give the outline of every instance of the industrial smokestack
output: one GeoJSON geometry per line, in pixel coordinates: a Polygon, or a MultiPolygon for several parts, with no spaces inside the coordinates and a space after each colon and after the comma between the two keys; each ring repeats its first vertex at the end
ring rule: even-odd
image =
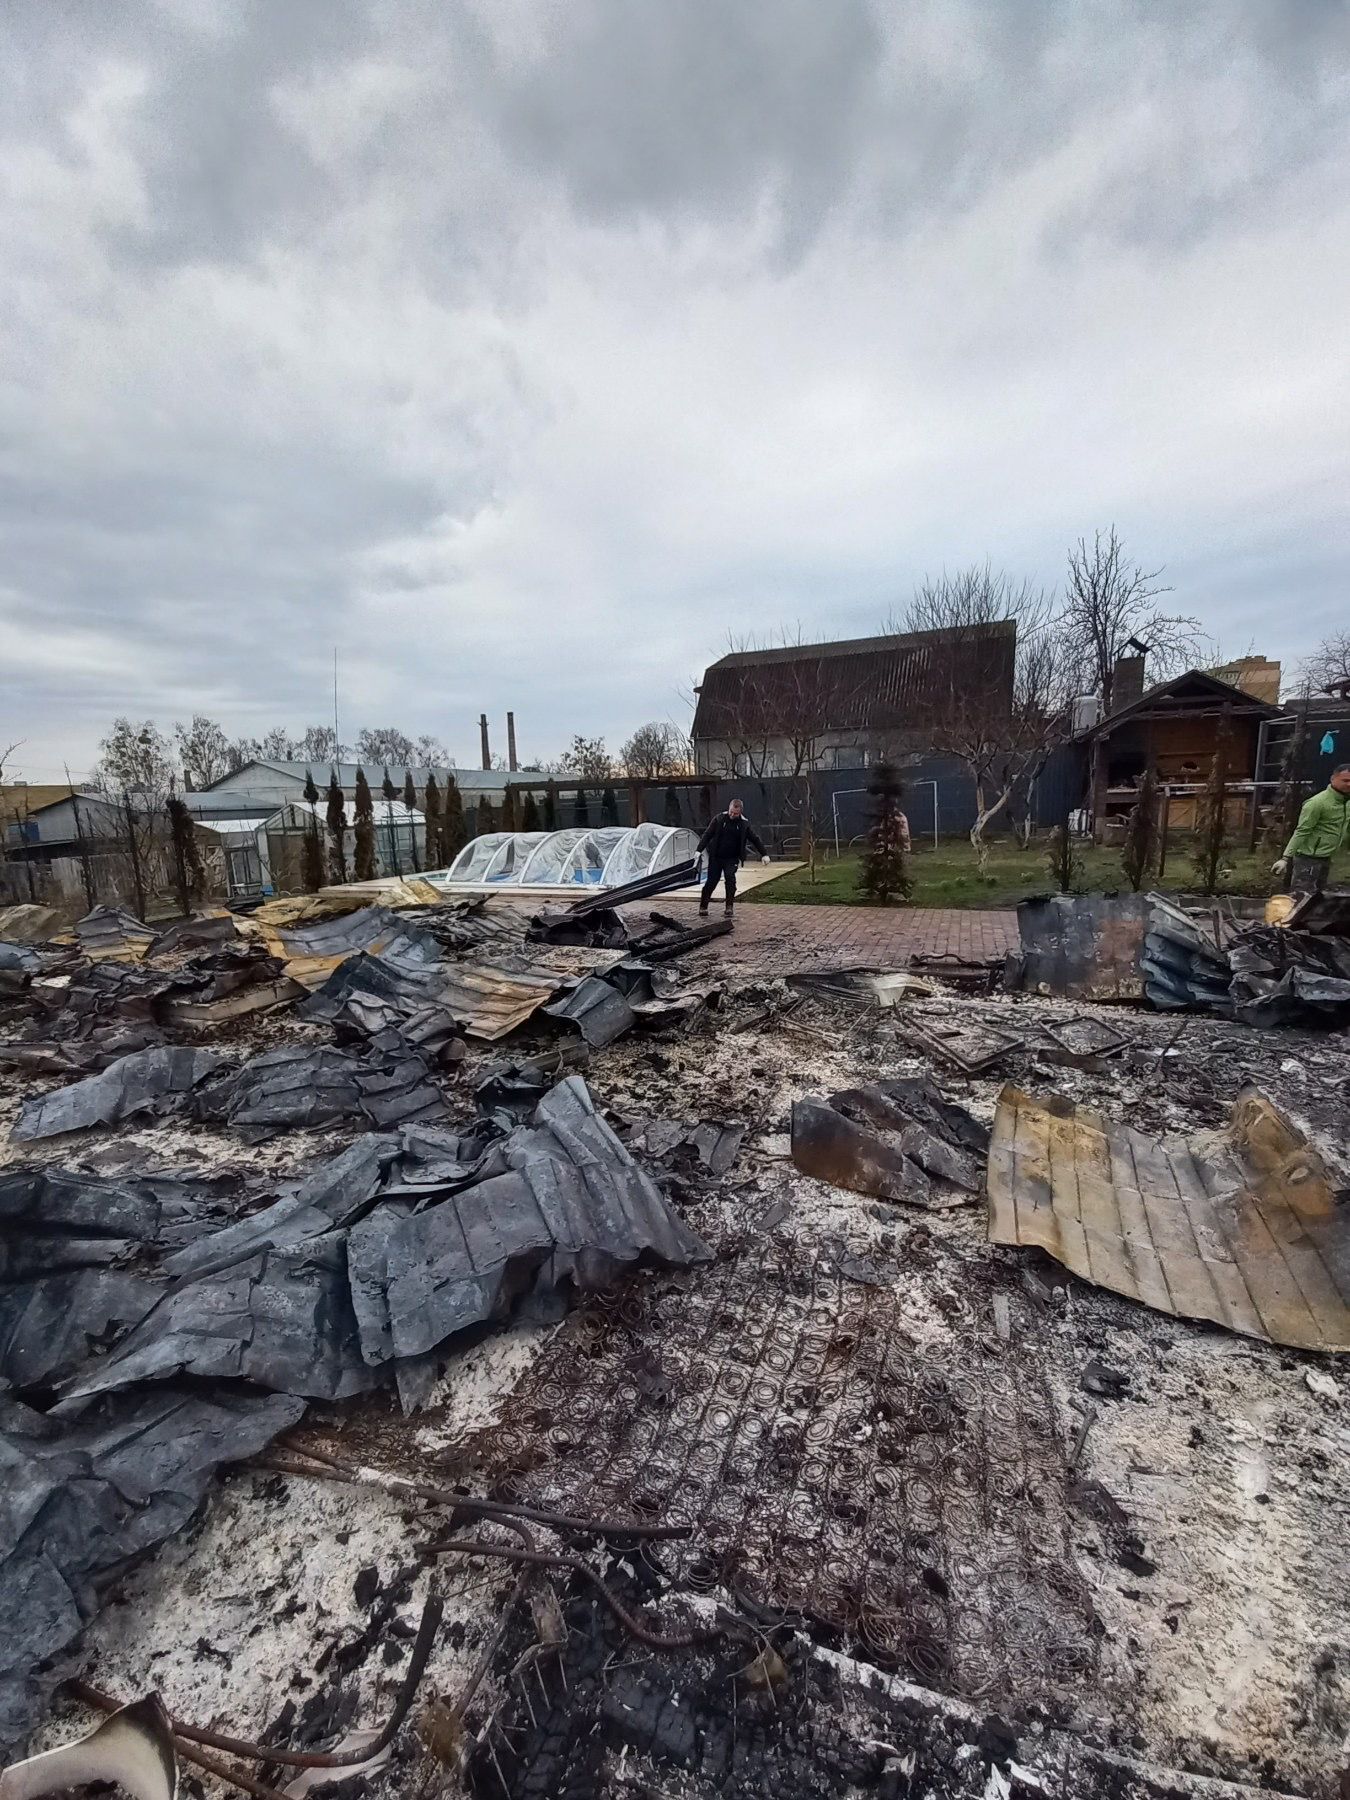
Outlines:
{"type": "Polygon", "coordinates": [[[485,771],[491,769],[491,760],[487,714],[480,714],[480,727],[482,767],[485,771]]]}
{"type": "Polygon", "coordinates": [[[510,771],[515,772],[518,768],[514,712],[509,710],[506,716],[507,724],[508,764],[510,771]]]}

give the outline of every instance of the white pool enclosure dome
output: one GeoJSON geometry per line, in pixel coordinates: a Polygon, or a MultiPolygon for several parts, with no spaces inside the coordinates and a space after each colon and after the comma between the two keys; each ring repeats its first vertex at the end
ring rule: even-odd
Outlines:
{"type": "Polygon", "coordinates": [[[685,828],[644,823],[634,827],[571,828],[549,832],[488,833],[469,842],[448,869],[422,877],[439,885],[506,886],[619,887],[697,857],[697,833],[685,828]]]}

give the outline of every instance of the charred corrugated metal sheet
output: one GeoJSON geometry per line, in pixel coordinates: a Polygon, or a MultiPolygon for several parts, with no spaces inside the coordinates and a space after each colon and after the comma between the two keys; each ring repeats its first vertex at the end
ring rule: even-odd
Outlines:
{"type": "Polygon", "coordinates": [[[1244,1089],[1233,1109],[1225,1144],[1163,1142],[1057,1096],[1037,1098],[1008,1085],[999,1097],[989,1157],[989,1238],[994,1243],[1037,1246],[1084,1279],[1174,1316],[1206,1320],[1249,1336],[1308,1350],[1350,1350],[1350,1217],[1339,1205],[1325,1165],[1296,1129],[1257,1091],[1244,1089]]]}
{"type": "Polygon", "coordinates": [[[1191,915],[1157,895],[1151,895],[1143,949],[1140,961],[1145,995],[1152,1004],[1164,1010],[1228,1010],[1232,967],[1222,939],[1227,935],[1227,922],[1217,915],[1191,915]]]}
{"type": "Polygon", "coordinates": [[[923,1079],[902,1080],[841,1091],[826,1101],[809,1096],[792,1104],[792,1160],[803,1173],[856,1192],[937,1209],[967,1203],[980,1188],[980,1161],[988,1134],[965,1110],[948,1102],[935,1086],[923,1079]]]}
{"type": "Polygon", "coordinates": [[[1231,994],[1236,1017],[1252,1026],[1320,1025],[1335,1026],[1350,1022],[1350,938],[1273,926],[1257,926],[1235,939],[1230,953],[1233,971],[1231,994]]]}
{"type": "MultiPolygon", "coordinates": [[[[641,1261],[676,1267],[709,1260],[710,1250],[681,1221],[596,1110],[582,1081],[571,1076],[540,1101],[529,1122],[486,1151],[470,1140],[406,1130],[397,1138],[367,1138],[354,1145],[298,1194],[173,1256],[147,1282],[130,1327],[110,1351],[89,1359],[65,1386],[73,1398],[180,1376],[240,1378],[300,1396],[335,1398],[371,1388],[389,1365],[421,1357],[464,1328],[507,1315],[518,1297],[532,1288],[593,1290],[610,1284],[624,1268],[641,1261]]],[[[96,1286],[82,1296],[90,1318],[100,1321],[104,1311],[96,1286]]]]}
{"type": "Polygon", "coordinates": [[[1137,1001],[1144,999],[1144,981],[1140,963],[1151,900],[1146,895],[1132,894],[1119,896],[1057,895],[1022,902],[1017,908],[1020,948],[1009,956],[1004,983],[1009,989],[1084,1000],[1137,1001]]]}
{"type": "Polygon", "coordinates": [[[155,937],[154,931],[126,909],[99,905],[75,925],[75,932],[81,951],[92,960],[106,959],[139,961],[146,955],[155,937]]]}
{"type": "Polygon", "coordinates": [[[552,972],[506,969],[485,962],[451,964],[446,967],[445,1004],[458,1025],[471,1036],[490,1042],[502,1038],[527,1020],[559,991],[565,979],[552,972]]]}
{"type": "Polygon", "coordinates": [[[219,1465],[251,1457],[303,1416],[304,1402],[286,1396],[168,1388],[153,1392],[116,1396],[62,1420],[32,1410],[7,1397],[0,1398],[0,1465],[5,1471],[7,1531],[0,1543],[0,1613],[7,1625],[0,1639],[0,1744],[15,1744],[33,1728],[61,1672],[56,1656],[78,1636],[102,1586],[166,1538],[183,1529],[198,1511],[219,1465]]]}
{"type": "Polygon", "coordinates": [[[1159,894],[1060,895],[1023,902],[1018,908],[1020,947],[1008,957],[1004,985],[1011,990],[1100,1002],[1149,1002],[1163,1009],[1226,1008],[1231,974],[1228,955],[1213,919],[1187,913],[1159,894]]]}
{"type": "Polygon", "coordinates": [[[61,915],[54,909],[39,905],[25,903],[0,908],[0,942],[31,945],[45,943],[60,935],[63,929],[61,915]]]}
{"type": "Polygon", "coordinates": [[[542,1009],[545,1014],[576,1029],[589,1047],[596,1048],[609,1044],[632,1028],[635,1022],[635,1014],[626,997],[607,981],[597,976],[588,976],[572,988],[564,997],[542,1009]]]}
{"type": "Polygon", "coordinates": [[[227,1065],[229,1059],[217,1051],[160,1045],[123,1057],[99,1074],[25,1102],[10,1137],[16,1142],[27,1142],[149,1112],[159,1114],[181,1110],[194,1088],[227,1065]]]}

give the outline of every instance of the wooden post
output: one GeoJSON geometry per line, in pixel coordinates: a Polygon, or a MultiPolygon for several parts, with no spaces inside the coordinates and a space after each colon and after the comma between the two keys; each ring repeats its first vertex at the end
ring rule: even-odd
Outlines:
{"type": "Polygon", "coordinates": [[[146,916],[146,899],[138,846],[136,840],[134,811],[129,790],[124,790],[124,806],[128,831],[128,842],[137,906],[137,915],[144,923],[146,916]]]}
{"type": "MultiPolygon", "coordinates": [[[[83,827],[78,800],[72,787],[71,794],[73,815],[81,867],[81,872],[88,910],[93,911],[96,901],[96,892],[92,865],[83,827]]],[[[67,768],[67,781],[69,786],[69,772],[67,768]]]]}
{"type": "Polygon", "coordinates": [[[1158,878],[1160,882],[1165,871],[1167,855],[1171,792],[1170,785],[1163,785],[1160,801],[1161,816],[1159,837],[1158,878]]]}
{"type": "Polygon", "coordinates": [[[1255,763],[1253,771],[1253,785],[1249,821],[1248,844],[1249,852],[1254,851],[1257,843],[1259,818],[1259,789],[1265,758],[1268,736],[1268,720],[1264,718],[1259,722],[1255,763]]]}
{"type": "Polygon", "coordinates": [[[1105,810],[1106,788],[1106,736],[1102,734],[1094,738],[1092,751],[1091,803],[1092,809],[1092,842],[1099,845],[1102,841],[1105,810]]]}

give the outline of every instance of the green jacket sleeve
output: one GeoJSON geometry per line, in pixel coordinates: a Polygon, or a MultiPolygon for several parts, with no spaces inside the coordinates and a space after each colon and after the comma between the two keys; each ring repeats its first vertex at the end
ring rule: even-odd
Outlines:
{"type": "Polygon", "coordinates": [[[1284,856],[1330,857],[1340,849],[1345,839],[1347,816],[1347,807],[1344,799],[1332,789],[1326,789],[1307,800],[1301,810],[1297,826],[1284,851],[1284,856]]]}

